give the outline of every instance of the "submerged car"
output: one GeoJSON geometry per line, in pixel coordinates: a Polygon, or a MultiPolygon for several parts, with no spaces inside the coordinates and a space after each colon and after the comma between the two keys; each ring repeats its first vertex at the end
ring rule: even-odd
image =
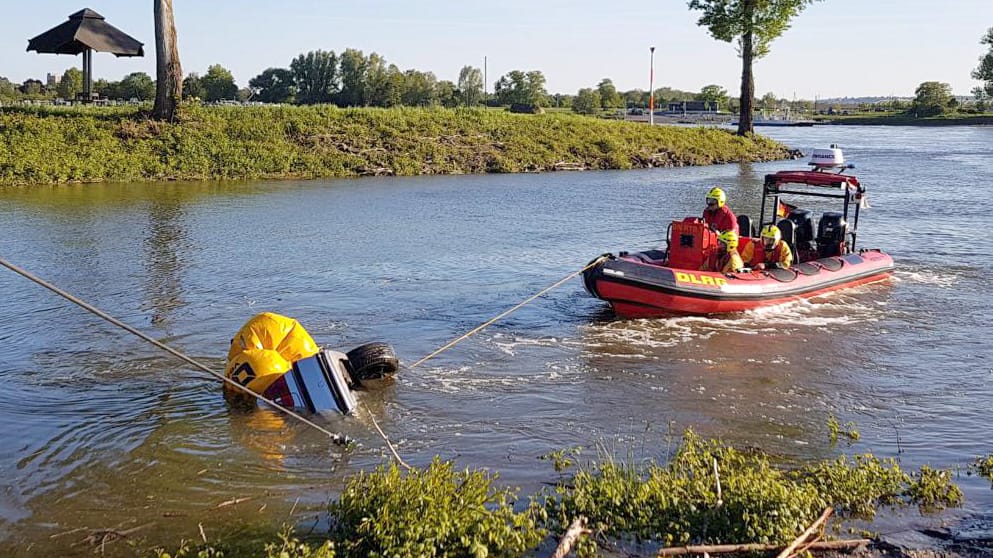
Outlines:
{"type": "MultiPolygon", "coordinates": [[[[225,375],[231,381],[286,408],[313,413],[328,411],[350,414],[358,406],[353,391],[376,380],[393,377],[399,369],[398,360],[392,347],[386,343],[376,342],[362,345],[345,353],[318,346],[304,328],[294,319],[268,312],[252,317],[238,332],[231,341],[225,375]]],[[[243,400],[249,395],[226,382],[224,386],[225,394],[230,401],[243,400]]]]}

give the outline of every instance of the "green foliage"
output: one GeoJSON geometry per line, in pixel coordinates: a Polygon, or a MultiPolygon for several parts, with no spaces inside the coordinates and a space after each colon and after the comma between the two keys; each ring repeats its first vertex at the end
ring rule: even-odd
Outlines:
{"type": "Polygon", "coordinates": [[[183,99],[203,99],[206,95],[202,79],[196,72],[192,72],[183,80],[183,99]]]}
{"type": "Polygon", "coordinates": [[[760,58],[768,54],[771,42],[783,34],[789,27],[790,20],[797,16],[812,0],[690,0],[688,5],[691,10],[697,10],[702,12],[698,25],[707,27],[713,37],[724,42],[739,41],[745,35],[751,35],[752,53],[741,53],[743,58],[760,58]]]}
{"type": "Polygon", "coordinates": [[[188,541],[183,541],[175,551],[169,552],[161,548],[156,549],[151,553],[157,558],[219,558],[243,556],[258,556],[268,558],[335,558],[336,554],[334,543],[330,541],[326,541],[316,546],[305,543],[293,536],[291,529],[284,527],[276,536],[277,542],[265,543],[262,549],[241,547],[237,548],[230,548],[223,542],[215,544],[202,543],[194,545],[188,541]]]}
{"type": "Polygon", "coordinates": [[[339,89],[340,76],[338,72],[338,56],[332,51],[318,50],[299,55],[291,62],[290,69],[293,74],[298,93],[297,100],[303,104],[313,104],[330,103],[339,89]]]}
{"type": "Polygon", "coordinates": [[[738,129],[739,136],[753,133],[751,114],[753,109],[754,83],[752,68],[754,60],[768,54],[771,42],[780,36],[789,28],[789,21],[815,0],[689,0],[689,9],[702,11],[698,25],[707,27],[714,38],[727,42],[737,41],[739,53],[742,59],[742,77],[739,104],[740,115],[738,129]]]}
{"type": "Polygon", "coordinates": [[[253,91],[255,99],[261,102],[272,103],[283,103],[292,101],[296,91],[293,75],[289,70],[280,68],[269,68],[249,81],[249,86],[253,91]]]}
{"type": "Polygon", "coordinates": [[[200,78],[205,100],[210,101],[217,101],[234,99],[238,89],[232,73],[220,65],[216,64],[210,66],[206,74],[200,78]]]}
{"type": "Polygon", "coordinates": [[[155,92],[155,86],[154,82],[150,76],[143,72],[136,72],[125,76],[118,85],[116,98],[126,99],[130,99],[134,98],[140,101],[150,100],[154,98],[155,92]]]}
{"type": "Polygon", "coordinates": [[[536,71],[523,72],[518,70],[514,70],[501,77],[494,85],[494,93],[497,103],[501,105],[509,105],[516,104],[538,106],[546,106],[548,94],[545,89],[546,79],[542,72],[536,71]]]}
{"type": "Polygon", "coordinates": [[[600,112],[602,100],[598,91],[589,88],[579,89],[572,103],[572,110],[579,114],[594,115],[600,112]]]}
{"type": "Polygon", "coordinates": [[[436,460],[425,469],[402,473],[395,464],[379,468],[371,474],[360,473],[351,479],[338,501],[332,504],[330,509],[335,521],[333,533],[341,542],[341,549],[351,556],[517,556],[538,544],[545,535],[538,525],[537,509],[515,514],[513,507],[513,494],[508,491],[497,491],[492,488],[494,477],[480,471],[454,471],[452,464],[436,460]]]}
{"type": "Polygon", "coordinates": [[[961,490],[951,481],[952,473],[948,470],[937,470],[925,465],[921,467],[920,471],[914,474],[913,478],[905,492],[912,502],[918,505],[921,510],[925,512],[938,511],[948,507],[956,507],[961,505],[963,498],[961,490]]]}
{"type": "Polygon", "coordinates": [[[600,99],[600,106],[604,109],[619,108],[624,107],[624,101],[620,94],[617,92],[616,88],[610,79],[605,78],[598,84],[597,89],[600,99]]]}
{"type": "Polygon", "coordinates": [[[990,27],[979,43],[988,47],[988,51],[979,58],[979,65],[971,74],[972,78],[984,82],[981,89],[977,88],[976,93],[977,101],[980,97],[978,91],[982,91],[985,95],[984,100],[993,97],[993,27],[990,27]]]}
{"type": "Polygon", "coordinates": [[[970,466],[970,470],[975,472],[979,475],[988,479],[988,480],[993,481],[993,454],[988,454],[990,455],[975,458],[974,462],[970,466]]]}
{"type": "Polygon", "coordinates": [[[852,441],[858,441],[860,438],[860,434],[858,431],[854,422],[850,421],[844,425],[844,429],[843,431],[842,426],[836,417],[833,414],[829,416],[828,425],[830,441],[832,446],[836,445],[840,435],[845,437],[852,441]]]}
{"type": "Polygon", "coordinates": [[[719,108],[728,108],[728,94],[725,88],[715,84],[711,84],[702,88],[700,93],[696,95],[696,100],[705,101],[712,101],[716,102],[719,108]]]}
{"type": "Polygon", "coordinates": [[[0,101],[9,101],[14,100],[19,95],[16,86],[5,77],[0,76],[0,101]]]}
{"type": "Polygon", "coordinates": [[[459,101],[461,106],[471,107],[479,105],[483,101],[484,88],[483,73],[477,68],[470,66],[465,66],[460,70],[457,87],[459,92],[459,101]]]}
{"type": "Polygon", "coordinates": [[[555,471],[560,473],[565,471],[574,465],[574,458],[582,452],[582,446],[569,449],[564,449],[550,452],[539,457],[539,459],[546,460],[551,460],[555,471]]]}
{"type": "Polygon", "coordinates": [[[57,89],[59,96],[69,100],[75,99],[77,95],[83,91],[83,75],[82,71],[76,68],[70,68],[65,71],[60,80],[57,89]]]}
{"type": "Polygon", "coordinates": [[[948,112],[951,107],[951,103],[954,99],[950,85],[942,82],[929,81],[921,83],[915,91],[915,98],[909,110],[917,116],[931,116],[940,115],[948,112]]]}
{"type": "Polygon", "coordinates": [[[191,179],[311,178],[390,174],[401,175],[547,171],[564,162],[582,168],[603,169],[770,160],[786,157],[785,147],[762,137],[741,138],[719,129],[663,127],[594,119],[566,114],[522,115],[479,109],[340,109],[330,106],[203,107],[182,106],[176,123],[149,121],[135,108],[72,107],[68,108],[0,108],[0,184],[191,179]]]}
{"type": "Polygon", "coordinates": [[[557,488],[554,496],[545,500],[553,528],[561,529],[570,519],[582,514],[590,519],[591,528],[612,537],[631,537],[669,545],[759,542],[764,543],[787,543],[818,517],[825,507],[832,506],[848,517],[872,518],[879,505],[916,504],[926,511],[961,504],[961,492],[951,483],[947,472],[936,472],[926,467],[913,477],[905,474],[893,460],[880,460],[868,454],[786,470],[773,466],[767,456],[756,452],[741,452],[719,442],[704,440],[687,430],[674,458],[664,466],[651,463],[638,467],[610,462],[581,468],[567,484],[557,488]],[[722,489],[718,496],[718,476],[722,489]]]}

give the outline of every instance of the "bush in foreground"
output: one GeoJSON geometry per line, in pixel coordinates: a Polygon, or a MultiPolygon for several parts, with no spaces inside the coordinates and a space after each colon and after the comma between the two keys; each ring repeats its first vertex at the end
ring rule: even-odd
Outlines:
{"type": "MultiPolygon", "coordinates": [[[[948,472],[925,467],[909,475],[893,461],[866,454],[810,464],[790,469],[776,467],[764,453],[739,451],[716,440],[705,440],[688,430],[673,458],[666,464],[627,465],[611,462],[585,465],[550,493],[536,495],[520,513],[513,510],[514,493],[492,487],[496,477],[480,471],[456,471],[451,463],[436,459],[429,467],[403,472],[395,465],[384,466],[371,473],[360,473],[351,479],[338,501],[331,504],[332,528],[328,540],[315,547],[283,534],[258,555],[292,558],[330,558],[334,556],[521,556],[536,548],[548,533],[561,533],[575,517],[587,516],[590,529],[609,540],[646,542],[657,545],[773,543],[783,545],[793,540],[828,507],[834,507],[841,519],[871,519],[881,506],[917,505],[923,512],[961,505],[962,494],[948,472]]],[[[173,558],[216,558],[223,546],[182,547],[173,558]]],[[[586,538],[578,549],[585,555],[596,554],[596,542],[586,538]]]]}

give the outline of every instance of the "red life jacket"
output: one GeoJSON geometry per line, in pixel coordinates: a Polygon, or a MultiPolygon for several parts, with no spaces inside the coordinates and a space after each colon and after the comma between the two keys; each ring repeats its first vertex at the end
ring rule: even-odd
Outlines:
{"type": "Polygon", "coordinates": [[[780,263],[782,259],[784,249],[788,250],[788,247],[784,241],[779,241],[771,251],[766,251],[764,241],[752,242],[753,248],[753,256],[749,265],[753,267],[760,263],[767,265],[780,263]]]}
{"type": "Polygon", "coordinates": [[[726,204],[722,207],[714,210],[705,209],[703,213],[703,219],[705,224],[713,226],[717,230],[721,232],[732,230],[736,233],[740,233],[736,217],[731,209],[726,204]]]}

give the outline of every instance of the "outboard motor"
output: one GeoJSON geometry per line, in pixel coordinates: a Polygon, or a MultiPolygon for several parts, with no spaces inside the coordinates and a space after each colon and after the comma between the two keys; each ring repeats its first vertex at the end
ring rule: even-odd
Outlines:
{"type": "Polygon", "coordinates": [[[847,230],[847,225],[841,212],[830,211],[824,213],[819,222],[817,238],[818,253],[821,258],[841,255],[847,252],[846,240],[847,230]]]}
{"type": "Polygon", "coordinates": [[[812,218],[810,210],[797,208],[792,210],[786,218],[794,223],[795,237],[795,255],[799,261],[806,261],[813,258],[814,249],[813,244],[814,239],[812,218]]]}

